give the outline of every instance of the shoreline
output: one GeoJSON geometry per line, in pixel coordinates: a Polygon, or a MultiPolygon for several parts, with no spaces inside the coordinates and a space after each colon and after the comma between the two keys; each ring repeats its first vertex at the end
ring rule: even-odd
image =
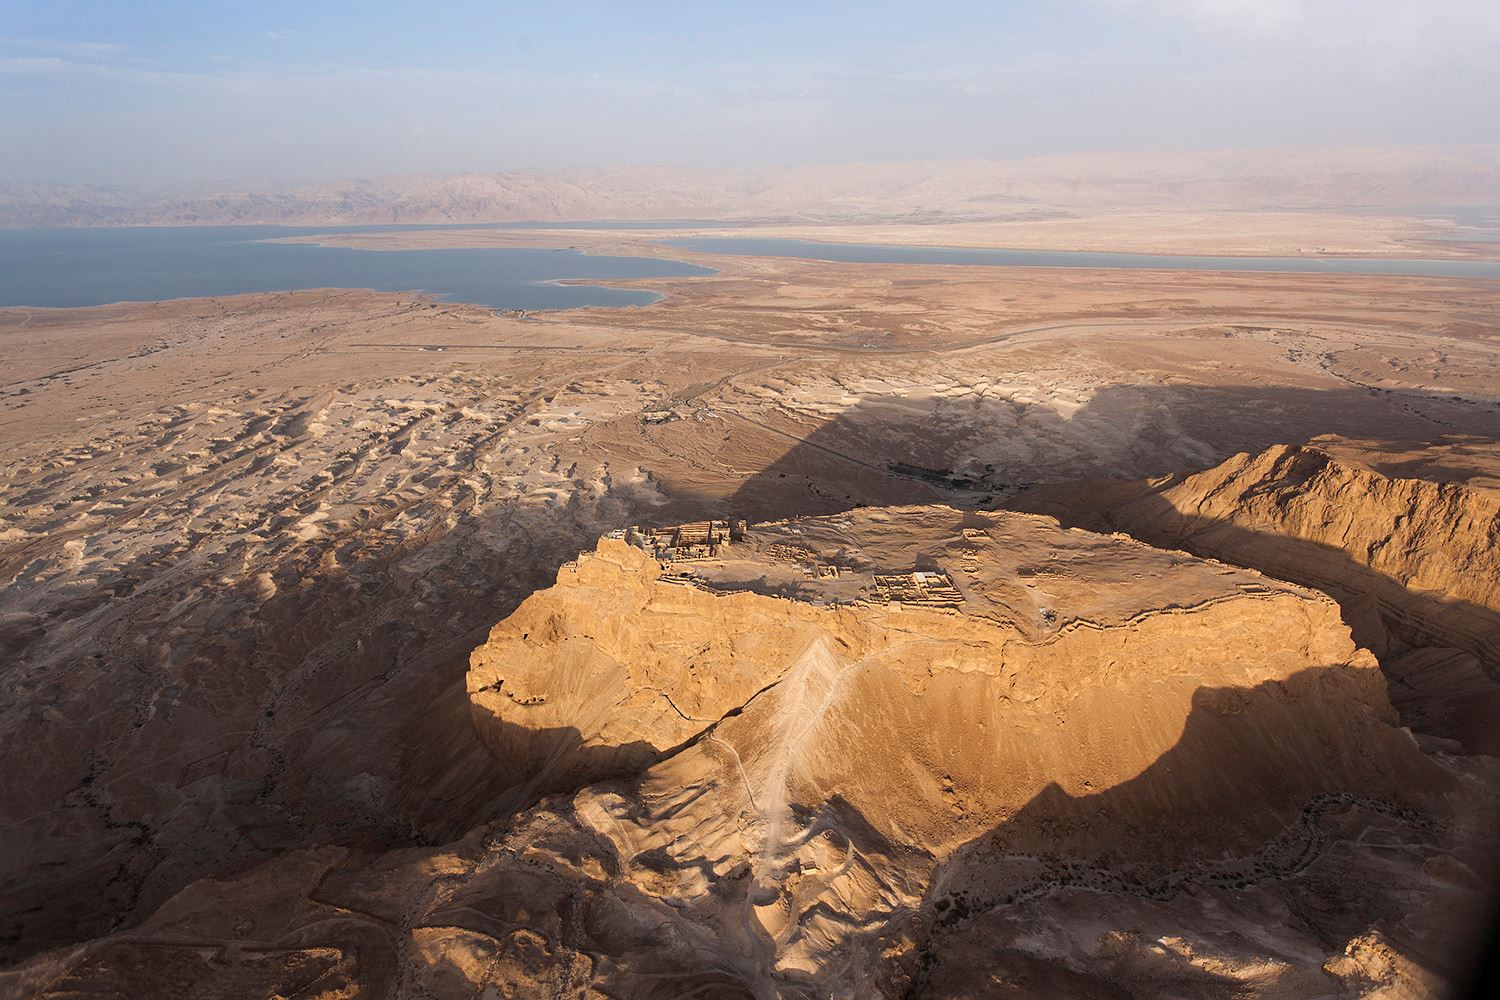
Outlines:
{"type": "Polygon", "coordinates": [[[365,249],[458,249],[521,245],[564,246],[588,251],[600,244],[611,247],[659,243],[664,239],[719,238],[802,240],[808,242],[1025,252],[1097,253],[1244,258],[1289,257],[1320,260],[1373,259],[1452,261],[1500,261],[1500,243],[1456,238],[1453,229],[1417,216],[1370,217],[1339,213],[1204,212],[1175,214],[1135,213],[1040,221],[966,221],[919,223],[842,223],[730,222],[671,228],[587,227],[491,228],[488,224],[424,226],[276,238],[274,242],[315,243],[365,249]],[[1246,230],[1246,221],[1261,224],[1258,230],[1246,230]],[[1229,239],[1224,232],[1243,234],[1229,239]]]}

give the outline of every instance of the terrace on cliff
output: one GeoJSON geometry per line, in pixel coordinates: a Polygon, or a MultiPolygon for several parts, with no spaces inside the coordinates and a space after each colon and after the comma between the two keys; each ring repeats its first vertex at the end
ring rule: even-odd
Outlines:
{"type": "MultiPolygon", "coordinates": [[[[949,571],[939,568],[930,556],[920,568],[902,568],[903,554],[866,551],[846,530],[853,524],[848,518],[795,519],[758,523],[753,531],[744,519],[710,520],[657,528],[634,525],[607,533],[607,538],[628,543],[651,555],[661,568],[661,582],[695,587],[715,594],[749,592],[798,598],[819,605],[872,603],[961,610],[967,599],[949,571]]],[[[984,532],[977,528],[965,528],[951,541],[962,555],[963,569],[971,576],[977,571],[971,556],[984,532]]]]}

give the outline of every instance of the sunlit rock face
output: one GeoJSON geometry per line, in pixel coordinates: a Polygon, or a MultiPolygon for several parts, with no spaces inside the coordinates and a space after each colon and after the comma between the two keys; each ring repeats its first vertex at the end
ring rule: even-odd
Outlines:
{"type": "Polygon", "coordinates": [[[1048,516],[905,506],[762,524],[616,533],[559,570],[556,583],[525,600],[472,655],[468,683],[473,720],[505,781],[529,783],[535,805],[445,846],[365,855],[338,848],[292,853],[232,880],[191,885],[140,927],[34,961],[2,981],[19,996],[175,989],[229,969],[259,992],[327,996],[835,997],[1112,995],[1123,989],[1257,995],[1300,993],[1423,995],[1450,970],[1451,916],[1477,904],[1480,833],[1451,822],[1452,807],[1478,780],[1465,765],[1430,757],[1398,722],[1375,656],[1355,644],[1332,598],[1246,569],[1059,524],[1048,516]]]}
{"type": "Polygon", "coordinates": [[[1374,657],[1354,644],[1331,599],[1249,572],[1024,515],[962,513],[945,508],[898,508],[764,525],[702,559],[643,536],[604,540],[498,626],[472,659],[469,684],[477,724],[499,759],[552,787],[648,768],[639,777],[581,790],[570,803],[579,823],[594,830],[631,884],[676,914],[689,913],[713,958],[757,996],[821,982],[839,969],[850,997],[877,988],[874,969],[898,979],[934,956],[929,946],[996,907],[1031,905],[1060,885],[1120,895],[1132,905],[1225,885],[1252,896],[1304,869],[1322,829],[1352,811],[1373,809],[1421,826],[1455,786],[1397,727],[1374,657]]]}
{"type": "Polygon", "coordinates": [[[1337,599],[1357,641],[1380,656],[1403,721],[1419,732],[1457,742],[1470,752],[1500,755],[1500,457],[1486,441],[1454,437],[1439,445],[1324,438],[1302,446],[1277,446],[1256,454],[1239,454],[1206,471],[1143,483],[1063,485],[1038,490],[1023,500],[1031,509],[1051,512],[1072,523],[1122,530],[1155,545],[1179,548],[1319,589],[1337,599]]]}

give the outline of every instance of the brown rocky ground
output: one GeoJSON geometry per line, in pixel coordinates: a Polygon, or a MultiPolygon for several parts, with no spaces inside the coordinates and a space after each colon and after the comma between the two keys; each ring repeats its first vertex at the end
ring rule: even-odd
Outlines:
{"type": "Polygon", "coordinates": [[[1257,455],[1238,455],[1210,471],[1140,483],[1057,484],[1036,488],[1016,504],[1103,530],[1124,530],[1155,545],[1184,549],[1318,588],[1338,600],[1357,641],[1382,655],[1394,699],[1413,729],[1457,740],[1470,752],[1500,757],[1500,571],[1494,560],[1500,546],[1500,451],[1487,439],[1451,438],[1423,446],[1327,437],[1299,446],[1277,446],[1257,455]]]}
{"type": "MultiPolygon", "coordinates": [[[[672,297],[651,309],[510,317],[403,296],[325,292],[0,315],[6,358],[0,425],[9,471],[0,498],[4,898],[8,993],[59,996],[111,986],[130,995],[293,995],[526,995],[570,985],[608,995],[796,995],[809,975],[848,995],[1289,994],[1426,990],[1461,973],[1461,938],[1427,913],[1473,913],[1484,874],[1472,822],[1496,782],[1484,751],[1494,596],[1493,501],[1465,456],[1491,454],[1500,429],[1495,285],[1457,281],[859,266],[716,257],[719,276],[660,283],[672,297]],[[757,521],[917,502],[897,520],[948,520],[871,546],[906,558],[972,516],[1012,540],[976,556],[994,613],[935,617],[933,642],[1037,644],[1021,595],[1041,586],[1061,624],[1073,613],[1055,589],[1103,592],[1174,560],[1158,591],[1125,584],[1108,614],[1169,620],[1189,658],[1144,644],[1115,688],[1073,656],[1024,674],[1056,728],[965,687],[1005,676],[932,666],[944,699],[912,699],[911,662],[863,671],[854,705],[880,705],[792,739],[780,729],[846,665],[844,612],[770,593],[702,601],[768,604],[802,622],[735,684],[700,683],[693,723],[639,692],[623,717],[597,708],[581,763],[568,740],[544,782],[472,714],[464,678],[471,649],[601,533],[630,524],[734,515],[757,521]],[[1194,576],[1228,587],[1240,572],[1015,515],[962,514],[1014,502],[1245,566],[1334,596],[1247,575],[1268,591],[1196,608],[1194,576]],[[769,814],[749,803],[720,743],[752,755],[805,738],[811,761],[757,763],[788,792],[769,814]],[[1354,495],[1392,498],[1389,530],[1344,546],[1326,513],[1354,495]],[[1159,516],[1169,508],[1234,528],[1316,543],[1339,556],[1316,559],[1159,516]],[[1319,473],[1294,447],[1322,434],[1344,437],[1362,458],[1319,473]],[[1065,550],[1069,538],[1085,553],[1023,586],[1017,553],[1065,550]],[[1213,614],[1236,615],[1245,641],[1215,648],[1213,614]],[[1175,671],[1169,684],[1128,683],[1146,669],[1175,671]],[[1381,633],[1358,608],[1374,592],[1381,633]],[[1120,496],[1118,516],[1089,500],[1120,496]],[[811,629],[833,645],[791,641],[811,629]]],[[[912,623],[884,618],[863,625],[870,651],[912,623]]],[[[654,685],[676,698],[682,670],[664,658],[654,685]]]]}

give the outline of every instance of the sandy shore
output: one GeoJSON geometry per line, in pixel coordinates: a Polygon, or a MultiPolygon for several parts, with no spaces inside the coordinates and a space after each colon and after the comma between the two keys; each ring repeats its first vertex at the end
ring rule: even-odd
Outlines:
{"type": "Polygon", "coordinates": [[[586,248],[598,252],[651,252],[651,245],[667,238],[693,236],[754,236],[834,242],[1037,250],[1122,252],[1235,256],[1366,256],[1492,259],[1500,254],[1500,244],[1464,243],[1461,231],[1447,221],[1429,217],[1318,212],[1240,212],[1208,211],[1187,213],[1157,212],[1080,215],[1002,221],[907,224],[757,224],[738,227],[708,225],[678,229],[441,229],[401,232],[332,234],[287,240],[374,249],[529,246],[586,248]]]}

